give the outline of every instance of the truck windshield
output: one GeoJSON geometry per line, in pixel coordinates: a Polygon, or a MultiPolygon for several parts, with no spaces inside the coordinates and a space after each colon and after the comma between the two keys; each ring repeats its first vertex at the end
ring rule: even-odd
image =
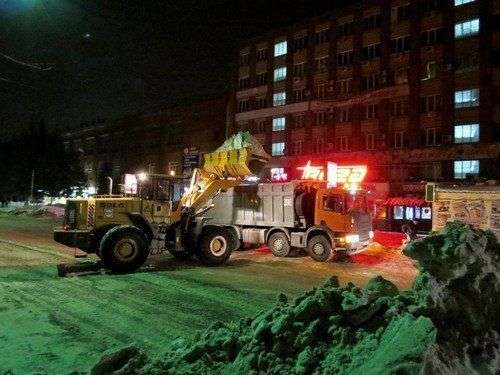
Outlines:
{"type": "Polygon", "coordinates": [[[336,195],[331,194],[327,195],[323,195],[323,209],[326,210],[341,213],[344,211],[344,197],[341,195],[336,195]]]}
{"type": "Polygon", "coordinates": [[[347,193],[346,196],[346,207],[348,211],[366,211],[367,207],[365,194],[364,194],[360,192],[356,192],[355,194],[347,193]]]}

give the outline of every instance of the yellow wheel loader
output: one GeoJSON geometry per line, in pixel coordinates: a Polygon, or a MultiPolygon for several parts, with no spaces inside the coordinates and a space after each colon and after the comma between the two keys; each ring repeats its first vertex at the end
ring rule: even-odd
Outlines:
{"type": "Polygon", "coordinates": [[[233,250],[239,247],[239,239],[235,229],[230,226],[212,224],[203,215],[211,206],[211,200],[220,192],[239,185],[247,176],[259,174],[270,158],[260,143],[247,132],[242,132],[233,136],[214,152],[205,155],[202,167],[194,171],[190,183],[182,197],[178,201],[173,200],[172,188],[176,179],[165,175],[141,175],[136,179],[137,184],[132,195],[126,190],[121,195],[99,195],[84,199],[71,199],[67,200],[63,226],[54,230],[54,240],[70,247],[76,247],[88,253],[96,253],[106,267],[116,272],[130,272],[140,267],[149,256],[152,242],[159,244],[177,258],[188,258],[195,256],[205,264],[216,265],[225,263],[233,250]]]}

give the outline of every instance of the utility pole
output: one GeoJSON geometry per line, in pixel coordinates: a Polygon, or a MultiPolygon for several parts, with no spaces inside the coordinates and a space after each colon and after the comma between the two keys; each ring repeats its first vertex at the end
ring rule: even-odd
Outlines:
{"type": "Polygon", "coordinates": [[[35,171],[36,170],[32,169],[31,178],[30,193],[30,197],[29,201],[32,202],[34,201],[34,187],[35,171]]]}

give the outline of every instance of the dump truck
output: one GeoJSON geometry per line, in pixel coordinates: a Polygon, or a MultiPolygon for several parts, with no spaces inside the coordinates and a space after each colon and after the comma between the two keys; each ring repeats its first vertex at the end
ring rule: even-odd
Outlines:
{"type": "Polygon", "coordinates": [[[467,223],[478,229],[491,230],[500,242],[500,185],[447,185],[432,183],[426,184],[426,201],[432,202],[432,230],[437,231],[443,228],[447,222],[457,220],[467,223]]]}
{"type": "Polygon", "coordinates": [[[367,212],[366,195],[362,189],[347,189],[343,187],[327,187],[326,182],[297,180],[283,183],[264,183],[249,185],[242,185],[229,189],[213,198],[213,207],[206,212],[207,222],[218,225],[233,226],[242,244],[267,244],[274,255],[280,257],[288,256],[295,250],[305,250],[312,259],[323,262],[331,260],[340,252],[354,253],[366,248],[373,236],[371,215],[367,212]]]}
{"type": "Polygon", "coordinates": [[[205,155],[202,167],[195,169],[185,193],[178,201],[172,201],[172,186],[175,180],[165,175],[155,175],[137,174],[133,193],[125,186],[123,194],[115,195],[98,195],[83,199],[69,199],[66,204],[63,226],[54,230],[54,240],[70,247],[76,247],[87,253],[95,253],[102,261],[104,266],[116,272],[130,272],[140,267],[147,259],[150,253],[151,244],[160,242],[164,248],[177,258],[189,258],[194,255],[203,262],[210,265],[216,265],[225,263],[233,250],[239,246],[238,234],[232,226],[219,225],[207,223],[203,215],[210,206],[211,199],[222,191],[239,185],[248,175],[259,174],[270,158],[260,143],[247,132],[240,132],[230,138],[214,152],[205,155]]]}

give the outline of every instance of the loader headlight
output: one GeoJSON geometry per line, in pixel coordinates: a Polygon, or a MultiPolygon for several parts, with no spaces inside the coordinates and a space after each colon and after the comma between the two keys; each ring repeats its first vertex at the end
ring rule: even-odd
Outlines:
{"type": "Polygon", "coordinates": [[[345,237],[346,241],[346,243],[354,243],[359,242],[359,235],[355,234],[351,235],[348,235],[345,237]]]}

